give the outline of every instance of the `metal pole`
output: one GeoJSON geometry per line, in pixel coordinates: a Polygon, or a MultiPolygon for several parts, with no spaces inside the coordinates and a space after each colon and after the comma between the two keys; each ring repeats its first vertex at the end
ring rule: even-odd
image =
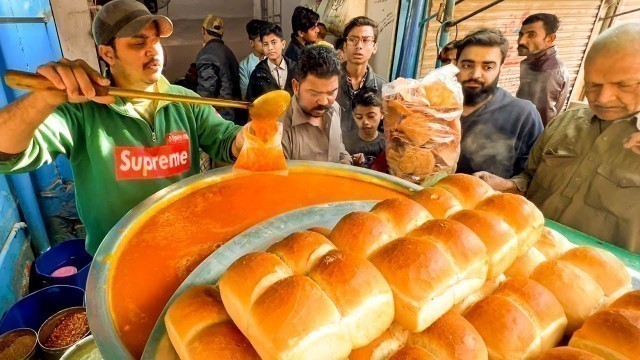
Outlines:
{"type": "MultiPolygon", "coordinates": [[[[414,57],[414,62],[413,67],[414,71],[413,74],[413,78],[417,78],[419,74],[419,70],[420,68],[419,64],[421,56],[420,51],[423,41],[425,33],[424,29],[424,25],[421,25],[422,21],[418,22],[418,27],[417,31],[418,35],[416,53],[414,57]]],[[[427,0],[420,14],[420,17],[423,18],[431,5],[431,0],[427,0]]]]}
{"type": "Polygon", "coordinates": [[[29,230],[29,234],[32,242],[38,255],[43,253],[50,248],[50,244],[48,236],[36,197],[34,191],[31,179],[29,173],[19,174],[7,176],[11,182],[16,193],[18,200],[20,209],[21,209],[29,230]]]}
{"type": "Polygon", "coordinates": [[[419,51],[420,45],[416,40],[419,35],[418,32],[420,29],[418,25],[424,14],[426,1],[427,2],[431,0],[412,0],[410,5],[409,16],[406,26],[406,30],[402,41],[401,56],[399,70],[399,77],[411,78],[415,76],[416,71],[415,66],[415,58],[419,56],[419,51]]]}
{"type": "Polygon", "coordinates": [[[436,64],[436,68],[440,67],[441,63],[439,59],[439,49],[443,48],[449,41],[449,28],[452,26],[448,25],[452,22],[455,5],[455,0],[446,0],[443,21],[441,26],[439,39],[438,42],[438,52],[436,55],[437,59],[436,64]]]}

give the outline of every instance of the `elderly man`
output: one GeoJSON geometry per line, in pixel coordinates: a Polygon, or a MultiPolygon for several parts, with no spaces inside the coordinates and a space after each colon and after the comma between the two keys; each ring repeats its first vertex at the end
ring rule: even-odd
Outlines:
{"type": "Polygon", "coordinates": [[[585,88],[589,107],[566,112],[559,116],[546,128],[534,147],[523,172],[509,180],[484,172],[476,173],[496,190],[523,193],[542,210],[546,217],[633,252],[640,253],[640,155],[634,152],[629,140],[638,130],[640,123],[640,36],[640,24],[626,24],[606,31],[597,38],[588,52],[585,61],[585,88]]]}
{"type": "Polygon", "coordinates": [[[291,100],[291,105],[281,119],[284,130],[282,138],[282,144],[285,155],[288,159],[321,161],[348,164],[352,163],[351,157],[346,151],[343,143],[340,125],[340,109],[336,101],[339,85],[340,65],[335,51],[329,47],[318,45],[303,48],[296,67],[295,76],[292,82],[294,94],[291,100]]]}
{"type": "Polygon", "coordinates": [[[0,110],[0,173],[13,173],[30,171],[51,162],[59,155],[68,156],[74,174],[78,211],[87,231],[86,246],[89,253],[95,253],[104,236],[123,215],[150,195],[174,183],[199,172],[199,149],[203,149],[216,160],[232,162],[239,153],[244,142],[240,127],[220,117],[211,106],[183,104],[97,95],[96,85],[106,86],[111,85],[134,90],[196,96],[195,92],[170,84],[161,74],[164,59],[160,38],[169,36],[174,28],[171,21],[163,16],[150,14],[143,4],[134,0],[114,0],[101,8],[93,22],[93,34],[101,58],[108,64],[110,78],[103,77],[83,61],[65,59],[40,66],[37,71],[53,83],[62,92],[40,91],[33,92],[0,110]]]}

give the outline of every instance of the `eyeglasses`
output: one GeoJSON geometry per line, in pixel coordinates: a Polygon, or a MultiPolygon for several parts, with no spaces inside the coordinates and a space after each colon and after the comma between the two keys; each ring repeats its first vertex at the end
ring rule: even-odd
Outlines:
{"type": "Polygon", "coordinates": [[[372,45],[375,41],[375,37],[362,37],[350,36],[346,38],[346,43],[351,46],[357,46],[357,45],[361,40],[363,45],[364,46],[368,46],[372,45]]]}

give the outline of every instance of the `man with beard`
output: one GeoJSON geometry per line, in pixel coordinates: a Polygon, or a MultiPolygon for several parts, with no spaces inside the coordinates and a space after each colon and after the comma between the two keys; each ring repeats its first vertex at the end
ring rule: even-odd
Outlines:
{"type": "Polygon", "coordinates": [[[640,254],[640,154],[636,148],[640,123],[640,23],[622,25],[606,30],[594,41],[585,58],[584,68],[585,92],[589,106],[564,112],[550,123],[534,146],[524,171],[510,180],[484,172],[476,174],[496,190],[523,194],[537,206],[546,217],[633,252],[640,254]]]}
{"type": "Polygon", "coordinates": [[[0,173],[14,173],[31,171],[51,162],[60,154],[69,157],[74,176],[78,211],[87,231],[86,246],[88,252],[94,254],[106,234],[123,215],[150,195],[172,184],[199,172],[199,149],[203,149],[216,160],[231,162],[239,154],[244,141],[240,127],[221,118],[211,106],[186,104],[98,95],[97,86],[112,86],[141,91],[198,96],[194,92],[168,82],[162,75],[163,55],[160,38],[168,37],[174,29],[171,21],[163,16],[151,14],[143,4],[134,0],[114,0],[102,7],[93,21],[93,35],[101,59],[108,64],[109,78],[103,77],[84,61],[63,59],[40,66],[37,71],[62,92],[36,91],[28,94],[0,110],[0,173]]]}
{"type": "Polygon", "coordinates": [[[555,45],[556,33],[559,27],[559,20],[555,14],[540,13],[529,16],[523,21],[518,40],[518,55],[527,57],[520,63],[520,84],[516,94],[518,98],[529,100],[535,104],[541,116],[542,121],[545,126],[562,110],[568,94],[568,79],[564,63],[559,59],[555,45]]]}
{"type": "Polygon", "coordinates": [[[292,82],[294,93],[290,107],[280,120],[283,124],[282,145],[286,158],[296,160],[308,160],[351,164],[351,156],[346,152],[342,139],[342,135],[340,127],[340,110],[338,105],[335,101],[338,93],[338,79],[340,72],[340,63],[334,50],[328,47],[315,45],[304,48],[301,53],[296,68],[294,78],[292,82]]]}
{"type": "Polygon", "coordinates": [[[531,102],[516,98],[503,89],[498,87],[499,76],[508,50],[508,42],[498,30],[490,29],[481,29],[468,35],[456,44],[457,52],[458,80],[462,86],[464,98],[463,111],[461,119],[462,130],[461,153],[457,168],[458,172],[472,174],[478,171],[486,171],[505,177],[510,177],[521,172],[526,162],[531,148],[543,129],[539,114],[531,102]]]}

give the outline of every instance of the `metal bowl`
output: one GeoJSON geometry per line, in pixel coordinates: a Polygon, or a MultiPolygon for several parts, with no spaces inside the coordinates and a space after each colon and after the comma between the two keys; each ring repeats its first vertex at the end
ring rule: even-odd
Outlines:
{"type": "Polygon", "coordinates": [[[5,359],[25,360],[34,358],[37,351],[37,336],[36,332],[32,329],[28,328],[18,328],[0,335],[0,352],[1,358],[5,359]],[[3,354],[4,351],[7,351],[10,346],[15,343],[15,341],[25,336],[29,336],[33,337],[33,344],[25,344],[27,349],[25,351],[21,351],[20,354],[11,353],[3,354]]]}
{"type": "Polygon", "coordinates": [[[62,310],[53,315],[43,323],[39,330],[37,335],[38,343],[43,352],[45,360],[56,360],[60,359],[67,349],[77,343],[90,334],[90,329],[79,339],[75,342],[66,346],[57,348],[50,348],[44,345],[44,344],[59,323],[62,318],[69,314],[82,313],[86,313],[86,308],[82,307],[73,307],[62,310]]]}

